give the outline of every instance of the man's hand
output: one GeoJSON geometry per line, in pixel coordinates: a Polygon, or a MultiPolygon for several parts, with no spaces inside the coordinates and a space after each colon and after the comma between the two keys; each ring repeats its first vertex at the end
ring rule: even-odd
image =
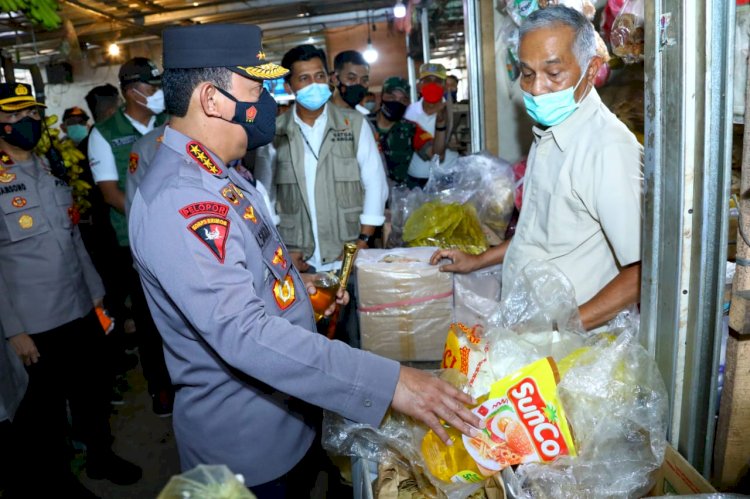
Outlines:
{"type": "Polygon", "coordinates": [[[440,260],[444,258],[450,259],[452,263],[440,267],[439,271],[446,272],[467,273],[475,270],[481,267],[479,256],[469,254],[457,249],[439,249],[433,253],[430,259],[431,265],[437,265],[440,260]]]}
{"type": "Polygon", "coordinates": [[[26,366],[30,366],[30,365],[38,362],[40,355],[32,338],[27,333],[22,333],[17,335],[13,336],[8,339],[9,342],[26,366]]]}
{"type": "Polygon", "coordinates": [[[310,267],[308,263],[304,260],[302,252],[294,251],[290,251],[289,254],[295,267],[301,273],[306,272],[310,267]]]}
{"type": "MultiPolygon", "coordinates": [[[[325,318],[331,316],[335,311],[337,306],[344,306],[348,304],[350,300],[349,293],[344,289],[340,288],[337,293],[335,302],[328,307],[324,313],[325,318]]],[[[305,285],[309,295],[314,295],[317,291],[317,290],[314,284],[315,278],[315,274],[300,274],[305,285]]]]}
{"type": "Polygon", "coordinates": [[[453,444],[440,421],[441,419],[467,436],[474,437],[478,434],[477,430],[481,423],[481,419],[464,406],[477,404],[470,396],[458,390],[449,384],[428,373],[413,368],[401,366],[399,378],[391,405],[393,409],[424,423],[435,432],[438,437],[449,446],[453,444]]]}

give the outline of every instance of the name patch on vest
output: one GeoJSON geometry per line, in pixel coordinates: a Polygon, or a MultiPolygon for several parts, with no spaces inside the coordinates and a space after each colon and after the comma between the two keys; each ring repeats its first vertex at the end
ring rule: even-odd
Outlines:
{"type": "Polygon", "coordinates": [[[201,214],[207,214],[216,215],[225,219],[228,213],[229,207],[220,203],[212,201],[204,201],[202,202],[194,202],[179,209],[179,213],[186,219],[201,214]]]}
{"type": "Polygon", "coordinates": [[[138,140],[139,136],[135,135],[132,135],[113,139],[112,138],[111,143],[113,147],[118,147],[132,144],[138,140]]]}
{"type": "Polygon", "coordinates": [[[333,142],[354,142],[354,137],[352,131],[334,131],[332,139],[333,142]]]}
{"type": "MultiPolygon", "coordinates": [[[[26,184],[20,183],[22,184],[17,184],[13,185],[0,187],[0,195],[11,193],[26,191],[27,189],[25,185],[26,184]]],[[[15,174],[14,177],[15,179],[15,174]]]]}
{"type": "Polygon", "coordinates": [[[189,156],[194,159],[197,164],[212,175],[221,175],[223,171],[216,163],[205,148],[199,143],[195,141],[191,141],[186,145],[186,149],[189,156]]]}
{"type": "Polygon", "coordinates": [[[221,217],[204,217],[188,225],[188,229],[202,242],[206,245],[219,262],[223,264],[225,256],[225,248],[230,226],[229,220],[221,217]]]}

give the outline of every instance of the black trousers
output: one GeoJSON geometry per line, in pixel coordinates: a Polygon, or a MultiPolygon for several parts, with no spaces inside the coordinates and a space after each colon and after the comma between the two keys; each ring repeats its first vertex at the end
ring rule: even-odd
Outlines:
{"type": "Polygon", "coordinates": [[[165,363],[162,340],[150,313],[144,292],[137,272],[133,266],[133,261],[129,248],[120,248],[120,260],[126,273],[129,294],[131,299],[133,318],[135,322],[139,353],[144,375],[148,385],[148,389],[151,394],[155,394],[162,390],[171,390],[171,380],[165,363]]]}
{"type": "Polygon", "coordinates": [[[29,490],[29,497],[35,497],[31,492],[35,486],[42,490],[47,484],[62,481],[70,476],[70,461],[72,450],[69,442],[66,405],[69,405],[72,418],[81,439],[87,447],[89,461],[110,451],[112,439],[109,424],[109,391],[112,382],[106,364],[107,358],[104,354],[104,334],[93,309],[88,315],[46,332],[31,335],[40,355],[38,362],[26,367],[29,377],[29,386],[12,424],[11,452],[4,446],[2,452],[13,456],[14,464],[10,480],[29,490]]]}

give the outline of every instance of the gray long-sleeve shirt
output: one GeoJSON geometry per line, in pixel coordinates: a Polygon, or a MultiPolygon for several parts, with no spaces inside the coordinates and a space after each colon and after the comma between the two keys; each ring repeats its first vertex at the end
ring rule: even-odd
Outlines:
{"type": "Polygon", "coordinates": [[[104,287],[83,244],[78,228],[72,222],[69,210],[73,204],[70,186],[50,174],[46,160],[33,156],[31,160],[15,164],[6,161],[0,174],[0,273],[0,293],[9,298],[0,304],[0,320],[7,338],[24,332],[30,334],[44,332],[84,316],[93,309],[93,301],[104,296],[104,287]]]}
{"type": "Polygon", "coordinates": [[[289,471],[305,454],[316,432],[305,419],[299,400],[337,412],[352,420],[378,425],[392,399],[400,369],[399,364],[316,334],[310,301],[300,275],[296,271],[258,191],[234,170],[226,167],[209,149],[167,126],[162,143],[135,195],[129,221],[131,247],[155,323],[164,341],[165,357],[176,392],[173,420],[182,468],[186,470],[202,463],[225,463],[234,473],[242,473],[249,486],[271,481],[289,471]]]}

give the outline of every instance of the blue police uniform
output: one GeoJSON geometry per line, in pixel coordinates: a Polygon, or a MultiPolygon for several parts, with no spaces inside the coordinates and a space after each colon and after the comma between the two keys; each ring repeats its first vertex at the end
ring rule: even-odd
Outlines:
{"type": "Polygon", "coordinates": [[[220,463],[243,475],[249,486],[264,483],[287,473],[304,455],[314,439],[315,429],[305,418],[306,403],[331,410],[353,420],[377,426],[389,406],[399,377],[399,364],[316,334],[311,304],[301,277],[294,267],[258,191],[234,169],[227,168],[211,150],[167,126],[161,146],[135,196],[129,218],[131,248],[155,321],[164,341],[166,360],[176,391],[173,421],[182,469],[189,469],[200,463],[220,463]]]}

